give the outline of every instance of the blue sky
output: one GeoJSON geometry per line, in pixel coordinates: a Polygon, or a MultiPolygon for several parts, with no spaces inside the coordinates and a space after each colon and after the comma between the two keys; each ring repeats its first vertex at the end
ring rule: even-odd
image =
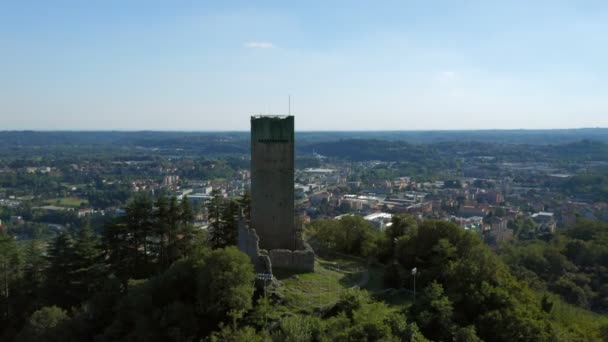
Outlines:
{"type": "Polygon", "coordinates": [[[604,1],[404,1],[127,1],[55,1],[0,0],[0,129],[248,130],[250,115],[261,113],[286,113],[289,93],[298,130],[384,130],[608,127],[608,3],[604,1]]]}

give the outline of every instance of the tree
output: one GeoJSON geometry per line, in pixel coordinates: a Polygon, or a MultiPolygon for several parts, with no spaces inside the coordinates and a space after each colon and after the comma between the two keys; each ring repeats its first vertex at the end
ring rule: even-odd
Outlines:
{"type": "MultiPolygon", "coordinates": [[[[214,333],[209,339],[209,341],[214,342],[239,342],[243,341],[252,342],[269,342],[273,340],[263,332],[259,333],[253,328],[249,326],[246,326],[242,328],[236,328],[230,325],[227,325],[222,327],[220,331],[214,333]]],[[[291,340],[285,339],[282,341],[289,341],[291,340]]],[[[304,340],[294,340],[297,341],[306,341],[304,340]]]]}
{"type": "Polygon", "coordinates": [[[340,252],[357,256],[370,257],[377,255],[378,251],[378,245],[382,239],[382,234],[374,228],[372,224],[366,221],[361,216],[345,216],[338,220],[316,220],[310,225],[309,234],[312,242],[315,247],[325,250],[340,252]]]}
{"type": "Polygon", "coordinates": [[[45,280],[45,270],[47,267],[46,260],[43,255],[43,251],[40,245],[40,242],[36,240],[31,240],[26,247],[24,254],[24,265],[21,291],[27,299],[27,305],[21,310],[24,312],[31,312],[32,308],[40,308],[41,304],[43,301],[43,295],[45,280]]]}
{"type": "MultiPolygon", "coordinates": [[[[104,313],[102,317],[110,317],[110,324],[100,327],[99,341],[130,341],[135,340],[146,341],[150,340],[159,341],[171,340],[176,341],[197,341],[228,322],[231,317],[237,317],[251,308],[254,277],[253,268],[247,256],[234,247],[210,251],[207,247],[200,249],[185,258],[174,263],[165,271],[145,281],[132,282],[126,295],[110,308],[111,312],[104,313]]],[[[97,307],[102,304],[95,300],[97,307]]]]}
{"type": "Polygon", "coordinates": [[[546,293],[542,296],[541,303],[541,308],[544,312],[549,313],[552,311],[554,304],[549,298],[546,293]]]}
{"type": "Polygon", "coordinates": [[[208,202],[207,206],[209,226],[209,238],[212,248],[220,248],[225,246],[225,238],[223,230],[222,232],[221,215],[222,215],[224,202],[220,192],[216,188],[212,192],[212,199],[208,202]]]}
{"type": "Polygon", "coordinates": [[[77,291],[75,272],[74,273],[76,257],[72,239],[68,233],[64,232],[55,238],[48,251],[47,260],[49,265],[45,273],[47,281],[46,286],[46,302],[51,305],[55,305],[63,308],[67,308],[79,304],[77,291]]]}
{"type": "Polygon", "coordinates": [[[318,340],[318,337],[321,323],[319,318],[313,316],[297,315],[295,316],[285,317],[280,322],[280,336],[278,332],[274,334],[275,340],[279,340],[288,342],[309,341],[318,340]]]}
{"type": "Polygon", "coordinates": [[[157,252],[160,266],[159,270],[162,271],[166,269],[170,264],[170,259],[168,251],[168,244],[171,227],[170,211],[168,198],[161,194],[156,200],[155,205],[156,209],[154,217],[155,227],[155,235],[158,239],[157,246],[157,252]]]}
{"type": "Polygon", "coordinates": [[[442,340],[447,339],[450,335],[452,326],[453,306],[450,300],[444,293],[443,286],[436,282],[433,282],[425,288],[420,297],[411,308],[410,313],[424,334],[426,336],[434,340],[442,340]]]}
{"type": "Polygon", "coordinates": [[[393,215],[391,220],[392,224],[391,226],[386,228],[385,233],[390,240],[393,241],[398,238],[406,234],[410,230],[417,228],[417,224],[415,220],[411,216],[399,215],[393,215]]]}
{"type": "Polygon", "coordinates": [[[455,329],[453,340],[455,342],[482,342],[482,340],[477,336],[475,327],[471,325],[472,326],[463,327],[459,327],[455,329]]]}
{"type": "Polygon", "coordinates": [[[412,308],[412,313],[425,336],[434,339],[446,339],[452,335],[450,325],[467,326],[474,322],[477,336],[483,340],[506,341],[519,340],[550,341],[556,339],[556,331],[540,308],[538,301],[524,283],[517,280],[510,274],[508,268],[474,233],[468,232],[451,223],[440,221],[427,220],[418,225],[418,229],[411,230],[399,239],[397,245],[397,254],[399,263],[405,271],[417,267],[420,271],[417,276],[417,284],[426,289],[412,308]]]}
{"type": "Polygon", "coordinates": [[[224,205],[221,217],[221,224],[222,238],[224,246],[232,246],[237,244],[238,234],[238,226],[237,217],[239,209],[238,203],[233,200],[228,200],[224,205]]]}
{"type": "Polygon", "coordinates": [[[153,227],[154,227],[153,216],[153,205],[152,201],[148,195],[142,193],[134,197],[129,203],[126,208],[126,223],[132,238],[133,245],[130,251],[133,255],[135,266],[136,277],[145,277],[151,273],[149,248],[150,246],[150,238],[154,236],[153,227]]]}
{"type": "Polygon", "coordinates": [[[87,220],[81,228],[77,239],[74,245],[74,254],[73,269],[75,285],[74,288],[77,301],[80,302],[90,297],[103,282],[104,270],[101,250],[90,226],[90,221],[87,220]]]}
{"type": "Polygon", "coordinates": [[[197,308],[199,312],[213,319],[224,319],[230,314],[234,314],[240,311],[248,310],[252,307],[253,283],[255,276],[253,272],[253,267],[247,255],[241,252],[235,247],[226,247],[226,248],[213,250],[206,260],[204,267],[202,267],[197,280],[197,308]]]}
{"type": "Polygon", "coordinates": [[[190,253],[191,247],[194,237],[194,229],[193,225],[194,221],[194,211],[191,205],[191,203],[188,197],[184,196],[180,202],[179,221],[179,231],[180,237],[178,240],[178,245],[177,247],[180,257],[185,257],[190,253]]]}
{"type": "Polygon", "coordinates": [[[247,190],[249,189],[245,190],[242,197],[238,200],[238,204],[241,212],[241,216],[247,221],[245,222],[250,222],[251,220],[251,194],[249,190],[247,190]]]}
{"type": "Polygon", "coordinates": [[[192,224],[194,221],[194,211],[192,207],[191,203],[188,197],[184,196],[180,202],[180,214],[179,212],[180,221],[183,225],[192,224]]]}
{"type": "Polygon", "coordinates": [[[0,233],[0,293],[2,296],[2,316],[2,320],[6,320],[10,319],[12,312],[13,293],[20,277],[22,260],[14,238],[9,236],[5,233],[0,233]]]}
{"type": "Polygon", "coordinates": [[[131,250],[137,247],[133,240],[133,235],[129,230],[127,225],[122,218],[106,225],[103,237],[104,257],[111,271],[121,282],[126,289],[128,280],[135,274],[135,252],[131,250]]]}
{"type": "Polygon", "coordinates": [[[48,341],[53,329],[59,326],[63,322],[69,319],[67,312],[61,308],[56,306],[47,306],[33,313],[27,324],[19,335],[16,341],[48,341]]]}
{"type": "Polygon", "coordinates": [[[180,253],[178,244],[178,240],[180,219],[180,209],[177,197],[173,196],[170,199],[166,222],[168,226],[168,243],[167,247],[168,259],[168,263],[170,264],[179,259],[180,253]]]}

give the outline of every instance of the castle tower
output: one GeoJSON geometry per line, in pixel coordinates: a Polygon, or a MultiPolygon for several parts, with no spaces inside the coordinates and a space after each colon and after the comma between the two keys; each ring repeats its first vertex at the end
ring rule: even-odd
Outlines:
{"type": "Polygon", "coordinates": [[[296,237],[294,215],[294,116],[251,116],[251,227],[255,229],[260,238],[260,248],[269,250],[276,249],[296,250],[296,237]]]}

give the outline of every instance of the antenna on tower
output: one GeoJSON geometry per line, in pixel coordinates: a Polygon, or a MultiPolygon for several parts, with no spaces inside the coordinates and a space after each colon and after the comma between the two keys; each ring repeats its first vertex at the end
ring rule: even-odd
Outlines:
{"type": "Polygon", "coordinates": [[[288,95],[288,114],[291,115],[290,104],[290,95],[288,95]]]}

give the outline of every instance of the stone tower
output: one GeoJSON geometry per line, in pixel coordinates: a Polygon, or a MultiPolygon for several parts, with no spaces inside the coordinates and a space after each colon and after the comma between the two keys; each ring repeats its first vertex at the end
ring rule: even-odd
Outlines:
{"type": "Polygon", "coordinates": [[[295,250],[297,245],[294,216],[294,116],[251,116],[251,227],[255,229],[259,236],[260,248],[268,250],[277,249],[295,250]]]}

